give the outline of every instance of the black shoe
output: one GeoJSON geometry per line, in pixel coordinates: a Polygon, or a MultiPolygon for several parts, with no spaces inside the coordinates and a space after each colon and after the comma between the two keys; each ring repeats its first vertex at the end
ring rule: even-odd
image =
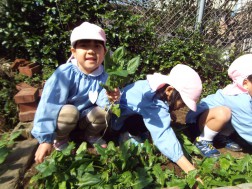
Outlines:
{"type": "Polygon", "coordinates": [[[231,139],[229,136],[225,136],[225,135],[220,134],[216,136],[214,140],[214,141],[217,145],[221,145],[227,149],[232,151],[237,152],[242,151],[242,149],[240,145],[232,140],[231,139]]]}

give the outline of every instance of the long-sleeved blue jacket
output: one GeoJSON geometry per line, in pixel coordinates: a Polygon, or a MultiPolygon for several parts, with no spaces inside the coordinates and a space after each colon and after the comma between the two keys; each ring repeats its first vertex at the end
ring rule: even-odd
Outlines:
{"type": "Polygon", "coordinates": [[[41,143],[45,142],[48,143],[52,143],[55,138],[55,132],[57,125],[57,121],[60,110],[64,104],[71,104],[75,106],[79,110],[80,114],[80,118],[84,116],[93,108],[99,104],[98,100],[94,105],[89,98],[89,91],[100,93],[102,89],[104,90],[100,85],[100,83],[105,83],[107,79],[108,75],[105,73],[102,65],[92,73],[87,75],[80,71],[75,62],[75,61],[60,65],[56,70],[46,82],[43,90],[42,94],[35,116],[34,120],[34,124],[31,134],[41,143]]]}

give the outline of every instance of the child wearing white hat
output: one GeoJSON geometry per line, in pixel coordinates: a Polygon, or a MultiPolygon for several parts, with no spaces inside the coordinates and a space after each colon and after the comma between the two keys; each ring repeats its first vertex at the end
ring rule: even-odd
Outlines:
{"type": "MultiPolygon", "coordinates": [[[[68,140],[70,132],[79,127],[84,134],[84,139],[91,144],[97,143],[106,148],[106,142],[102,138],[101,133],[106,127],[106,119],[109,119],[109,114],[99,106],[103,106],[103,102],[98,100],[98,96],[101,91],[104,90],[100,85],[100,83],[105,83],[108,76],[104,71],[102,64],[106,51],[105,42],[106,44],[106,38],[104,30],[97,25],[85,22],[73,30],[70,37],[72,54],[67,63],[60,66],[56,70],[46,82],[42,94],[35,116],[34,122],[34,126],[32,130],[32,134],[40,143],[35,155],[35,160],[37,163],[41,163],[45,156],[49,154],[54,146],[56,150],[63,150],[68,144],[68,140]]],[[[115,101],[120,97],[120,90],[116,89],[113,91],[107,93],[110,100],[115,101]]]]}
{"type": "Polygon", "coordinates": [[[215,157],[220,155],[220,153],[213,145],[214,137],[217,143],[217,141],[222,143],[228,149],[234,151],[241,151],[242,149],[239,144],[233,141],[229,136],[235,131],[237,132],[240,137],[246,141],[248,145],[252,145],[252,70],[252,54],[246,54],[237,58],[230,66],[227,73],[234,83],[227,85],[224,89],[220,89],[214,94],[212,94],[201,100],[197,107],[197,111],[195,112],[189,111],[186,117],[186,123],[192,126],[199,135],[195,140],[195,144],[205,157],[215,157]]]}
{"type": "MultiPolygon", "coordinates": [[[[199,75],[190,67],[182,64],[178,64],[173,68],[168,76],[157,73],[151,75],[147,75],[147,80],[140,80],[123,88],[121,98],[120,100],[121,116],[114,121],[112,126],[114,130],[121,130],[123,126],[126,127],[125,122],[133,116],[137,115],[141,116],[144,123],[151,135],[153,142],[163,154],[173,161],[177,163],[186,173],[194,169],[194,167],[183,154],[181,146],[171,126],[171,118],[170,113],[174,110],[180,109],[186,105],[187,106],[194,111],[196,110],[196,103],[200,96],[202,89],[202,84],[199,75]]],[[[135,130],[140,130],[135,123],[135,130]]]]}

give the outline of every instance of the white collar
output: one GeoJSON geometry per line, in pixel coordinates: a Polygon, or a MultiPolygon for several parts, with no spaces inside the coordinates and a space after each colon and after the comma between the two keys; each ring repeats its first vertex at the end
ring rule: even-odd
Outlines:
{"type": "MultiPolygon", "coordinates": [[[[91,73],[90,74],[86,74],[84,75],[94,76],[98,76],[102,74],[104,70],[103,65],[100,65],[98,68],[91,73]]],[[[77,64],[77,60],[75,59],[71,59],[72,64],[74,65],[79,69],[77,64]]]]}

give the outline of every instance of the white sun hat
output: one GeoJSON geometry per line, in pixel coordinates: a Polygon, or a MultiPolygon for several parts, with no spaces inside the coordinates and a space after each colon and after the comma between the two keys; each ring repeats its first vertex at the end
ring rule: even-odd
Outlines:
{"type": "Polygon", "coordinates": [[[202,91],[202,83],[200,78],[197,72],[188,66],[183,64],[179,64],[174,67],[171,70],[169,75],[163,75],[159,73],[155,73],[152,75],[147,75],[147,79],[149,82],[151,88],[155,91],[160,88],[165,84],[168,84],[173,87],[179,92],[181,97],[183,101],[191,110],[196,111],[196,107],[197,101],[198,101],[202,91]]]}
{"type": "Polygon", "coordinates": [[[100,27],[94,24],[88,22],[84,22],[79,26],[78,26],[75,28],[73,30],[70,37],[71,45],[73,47],[76,41],[86,39],[92,40],[96,40],[103,41],[105,47],[106,40],[106,36],[104,30],[100,27]]]}
{"type": "Polygon", "coordinates": [[[228,74],[231,79],[232,79],[233,83],[228,85],[223,89],[223,93],[229,95],[234,95],[242,93],[246,93],[247,91],[248,90],[243,87],[243,82],[248,76],[252,74],[252,54],[246,54],[239,57],[233,61],[228,70],[228,74]]]}

